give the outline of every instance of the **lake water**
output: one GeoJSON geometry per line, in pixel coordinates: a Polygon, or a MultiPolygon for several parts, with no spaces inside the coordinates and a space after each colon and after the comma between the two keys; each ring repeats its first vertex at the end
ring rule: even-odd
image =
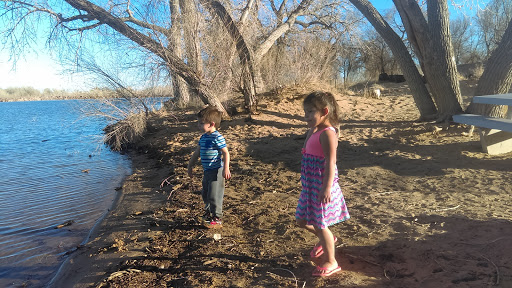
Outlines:
{"type": "Polygon", "coordinates": [[[100,143],[102,129],[107,124],[104,120],[88,118],[83,120],[77,108],[85,100],[67,100],[65,101],[45,101],[0,103],[0,287],[42,287],[50,281],[69,252],[85,241],[94,225],[103,217],[112,205],[116,195],[116,188],[120,186],[125,177],[131,173],[129,160],[127,156],[112,152],[100,143]],[[59,229],[55,227],[69,221],[73,224],[59,229]]]}

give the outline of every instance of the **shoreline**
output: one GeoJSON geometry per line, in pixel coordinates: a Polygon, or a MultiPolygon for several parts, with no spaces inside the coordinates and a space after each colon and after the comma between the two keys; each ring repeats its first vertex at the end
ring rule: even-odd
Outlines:
{"type": "MultiPolygon", "coordinates": [[[[118,219],[128,218],[139,211],[142,204],[150,208],[152,207],[148,203],[162,203],[161,199],[158,194],[149,196],[156,199],[147,199],[147,203],[137,203],[138,196],[136,194],[138,189],[142,189],[139,184],[137,178],[141,176],[144,170],[150,174],[157,171],[151,171],[154,160],[149,159],[146,154],[141,154],[136,151],[129,151],[128,153],[131,162],[132,174],[125,177],[122,182],[122,189],[116,191],[116,195],[111,207],[105,213],[97,222],[91,230],[84,244],[81,244],[60,266],[57,272],[45,286],[49,288],[72,287],[90,287],[96,285],[104,279],[108,271],[114,271],[117,264],[114,258],[123,258],[123,251],[117,251],[114,257],[103,257],[105,254],[94,255],[101,250],[117,249],[112,247],[111,243],[116,241],[114,235],[123,230],[124,223],[118,219]],[[94,263],[102,263],[101,266],[94,263]]],[[[132,228],[139,226],[143,227],[144,223],[131,223],[132,228]]]]}
{"type": "MultiPolygon", "coordinates": [[[[69,266],[71,261],[77,256],[77,252],[87,245],[91,240],[99,235],[99,231],[100,227],[107,218],[111,212],[117,209],[118,205],[120,205],[123,194],[122,189],[116,189],[114,198],[109,208],[104,212],[100,218],[98,218],[86,237],[84,239],[73,251],[69,251],[69,255],[59,266],[56,273],[52,277],[50,281],[44,287],[54,287],[58,288],[63,286],[61,285],[55,286],[55,283],[60,282],[62,277],[61,273],[67,273],[63,271],[71,268],[67,266],[69,266]]],[[[124,182],[129,178],[131,174],[124,176],[120,183],[121,187],[124,186],[124,182]]],[[[133,164],[132,155],[128,154],[131,164],[131,169],[133,173],[133,164]]]]}

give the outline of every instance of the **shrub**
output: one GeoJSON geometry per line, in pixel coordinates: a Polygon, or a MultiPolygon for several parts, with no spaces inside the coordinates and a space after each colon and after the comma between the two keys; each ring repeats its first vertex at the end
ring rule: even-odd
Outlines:
{"type": "Polygon", "coordinates": [[[112,150],[116,151],[120,151],[125,149],[131,144],[137,141],[143,136],[146,131],[147,127],[147,118],[146,113],[139,113],[135,114],[132,114],[124,119],[117,122],[109,125],[104,128],[105,136],[104,134],[103,140],[112,150]]]}

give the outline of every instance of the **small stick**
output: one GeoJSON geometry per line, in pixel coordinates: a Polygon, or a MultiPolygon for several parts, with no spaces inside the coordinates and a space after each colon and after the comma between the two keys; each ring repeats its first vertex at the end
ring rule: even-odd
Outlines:
{"type": "Polygon", "coordinates": [[[402,192],[400,191],[392,191],[388,192],[383,192],[375,194],[376,195],[383,195],[397,193],[402,192]]]}
{"type": "Polygon", "coordinates": [[[473,245],[484,245],[491,244],[503,239],[511,238],[512,237],[505,236],[504,237],[500,237],[494,240],[488,242],[478,243],[458,242],[462,244],[473,245]]]}
{"type": "Polygon", "coordinates": [[[181,183],[177,185],[176,185],[170,193],[167,199],[168,200],[169,200],[175,191],[176,191],[184,185],[181,183]]]}
{"type": "Polygon", "coordinates": [[[163,188],[165,185],[164,184],[170,185],[171,184],[168,179],[174,176],[175,175],[172,175],[168,177],[163,180],[160,185],[160,188],[163,188]]]}
{"type": "Polygon", "coordinates": [[[496,281],[495,285],[498,285],[500,281],[500,274],[499,269],[495,263],[483,255],[480,255],[489,262],[495,267],[496,271],[496,281]]]}
{"type": "MultiPolygon", "coordinates": [[[[386,274],[387,270],[388,269],[384,268],[384,275],[387,279],[391,280],[390,279],[387,274],[387,272],[386,274]]],[[[396,269],[393,267],[392,267],[394,272],[394,276],[391,278],[396,278],[397,272],[396,274],[396,269]]]]}
{"type": "Polygon", "coordinates": [[[460,207],[460,205],[456,205],[458,206],[448,208],[442,209],[433,210],[433,212],[438,212],[452,210],[456,209],[460,207]]]}
{"type": "Polygon", "coordinates": [[[279,209],[280,211],[285,212],[288,208],[289,205],[287,203],[284,209],[279,209]]]}
{"type": "MultiPolygon", "coordinates": [[[[296,287],[298,287],[298,281],[294,273],[291,271],[287,269],[281,268],[273,268],[276,270],[283,270],[289,272],[293,275],[293,278],[290,277],[286,277],[275,274],[271,272],[267,272],[267,273],[278,276],[279,277],[281,277],[287,279],[294,279],[295,283],[296,283],[296,287]]],[[[303,287],[304,287],[306,283],[305,281],[303,287]]]]}

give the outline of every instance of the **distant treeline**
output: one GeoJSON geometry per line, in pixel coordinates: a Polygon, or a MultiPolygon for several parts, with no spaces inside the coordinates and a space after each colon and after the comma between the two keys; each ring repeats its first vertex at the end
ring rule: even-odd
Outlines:
{"type": "Polygon", "coordinates": [[[172,89],[165,87],[160,87],[137,90],[129,89],[131,90],[100,88],[94,88],[88,91],[70,91],[55,89],[44,89],[41,93],[41,91],[32,87],[18,87],[16,88],[12,88],[0,89],[0,102],[21,101],[59,100],[76,99],[97,99],[110,98],[133,97],[171,97],[172,89]]]}

